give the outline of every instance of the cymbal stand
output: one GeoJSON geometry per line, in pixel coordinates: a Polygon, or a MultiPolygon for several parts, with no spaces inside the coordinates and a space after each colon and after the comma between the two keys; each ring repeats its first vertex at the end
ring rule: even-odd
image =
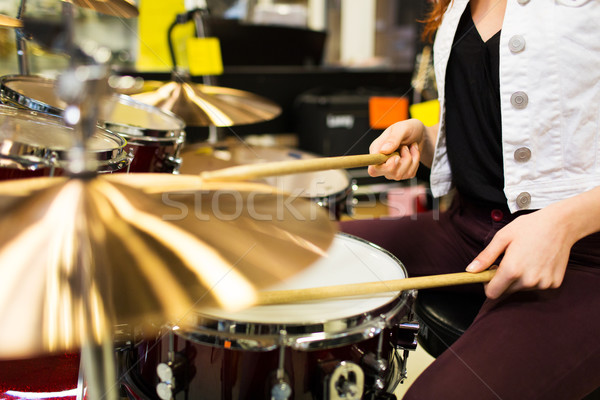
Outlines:
{"type": "MultiPolygon", "coordinates": [[[[22,29],[16,27],[15,31],[16,39],[17,56],[19,69],[19,73],[22,75],[29,75],[30,71],[27,48],[27,44],[25,35],[22,29]]],[[[17,19],[22,19],[26,9],[26,0],[21,0],[18,11],[17,15],[17,19]]]]}
{"type": "MultiPolygon", "coordinates": [[[[176,25],[183,24],[193,20],[196,32],[196,37],[201,38],[206,37],[206,31],[203,19],[204,15],[208,15],[209,11],[204,0],[196,0],[191,3],[196,3],[195,7],[181,14],[177,15],[175,20],[170,26],[167,34],[170,53],[173,65],[173,71],[172,76],[174,81],[183,81],[190,80],[189,72],[181,70],[177,63],[173,43],[172,32],[176,25]]],[[[219,137],[217,127],[213,125],[208,126],[209,133],[207,141],[209,143],[216,143],[219,141],[219,137]]],[[[209,86],[214,85],[214,81],[212,77],[205,74],[202,78],[203,84],[209,86]]]]}
{"type": "MultiPolygon", "coordinates": [[[[80,336],[81,348],[81,366],[87,387],[87,399],[118,400],[118,389],[116,377],[116,363],[113,345],[113,335],[114,319],[111,304],[103,304],[101,293],[108,290],[110,277],[97,270],[96,261],[105,256],[94,251],[91,239],[91,235],[97,235],[101,227],[97,226],[97,215],[86,216],[89,195],[83,187],[75,233],[72,246],[76,249],[74,259],[64,261],[73,263],[72,272],[64,281],[70,294],[73,307],[73,324],[80,336]]],[[[69,175],[72,179],[91,180],[96,176],[96,161],[86,149],[88,140],[95,132],[101,105],[108,104],[105,100],[110,93],[108,82],[110,51],[106,49],[88,47],[84,50],[74,44],[74,27],[73,4],[63,1],[61,19],[60,23],[26,19],[24,27],[31,32],[33,39],[54,51],[63,52],[70,56],[69,66],[57,79],[57,96],[67,103],[63,115],[65,123],[73,128],[75,145],[69,150],[67,169],[69,175]]]]}
{"type": "MultiPolygon", "coordinates": [[[[202,38],[207,36],[204,24],[203,18],[204,14],[208,14],[208,9],[205,1],[201,0],[204,4],[204,7],[200,7],[192,10],[194,23],[196,28],[196,37],[202,38]]],[[[211,124],[208,128],[209,132],[208,139],[207,138],[208,143],[217,143],[219,140],[218,134],[217,127],[211,124]]],[[[205,75],[202,77],[204,85],[214,85],[214,80],[211,76],[205,75]]]]}

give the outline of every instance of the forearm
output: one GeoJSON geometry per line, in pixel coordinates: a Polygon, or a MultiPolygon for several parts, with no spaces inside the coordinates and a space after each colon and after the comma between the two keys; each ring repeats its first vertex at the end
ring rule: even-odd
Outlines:
{"type": "Polygon", "coordinates": [[[573,243],[582,238],[593,233],[600,231],[600,186],[588,191],[584,192],[576,196],[558,202],[547,207],[547,211],[553,211],[557,217],[557,221],[565,230],[567,236],[573,243]]]}

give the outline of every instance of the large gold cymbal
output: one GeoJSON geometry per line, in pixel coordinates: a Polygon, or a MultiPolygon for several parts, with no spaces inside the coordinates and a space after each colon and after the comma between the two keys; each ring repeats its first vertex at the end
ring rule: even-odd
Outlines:
{"type": "Polygon", "coordinates": [[[0,14],[0,27],[19,28],[23,27],[23,24],[21,20],[4,15],[0,14]]]}
{"type": "MultiPolygon", "coordinates": [[[[135,324],[140,322],[175,323],[187,313],[200,307],[214,304],[233,309],[251,305],[255,298],[255,291],[286,279],[308,266],[325,254],[335,234],[336,227],[322,208],[304,199],[294,199],[265,186],[256,184],[239,190],[230,185],[210,188],[195,186],[197,177],[177,176],[162,174],[113,174],[92,179],[40,178],[0,182],[0,325],[8,328],[0,330],[0,358],[30,357],[42,353],[77,349],[82,341],[82,331],[90,329],[97,334],[111,329],[115,322],[135,324]],[[94,315],[84,315],[84,298],[89,300],[94,315]],[[89,288],[83,284],[86,270],[91,278],[89,288]]],[[[97,337],[99,343],[107,338],[97,337]]]]}
{"type": "Polygon", "coordinates": [[[281,112],[281,108],[273,102],[261,96],[244,91],[230,88],[183,82],[184,83],[172,81],[167,83],[149,82],[145,84],[146,89],[153,88],[148,91],[130,95],[135,99],[145,103],[173,113],[185,121],[186,126],[196,127],[211,126],[223,127],[250,124],[270,120],[278,116],[281,112]]]}
{"type": "Polygon", "coordinates": [[[62,0],[67,1],[77,6],[94,10],[103,14],[125,18],[133,18],[139,16],[139,11],[137,6],[133,0],[62,0]]]}

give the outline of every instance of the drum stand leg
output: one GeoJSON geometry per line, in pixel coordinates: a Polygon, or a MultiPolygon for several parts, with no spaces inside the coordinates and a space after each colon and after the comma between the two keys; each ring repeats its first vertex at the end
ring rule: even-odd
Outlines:
{"type": "Polygon", "coordinates": [[[94,279],[94,271],[97,266],[93,257],[93,252],[83,226],[79,226],[76,238],[78,243],[77,257],[75,261],[77,274],[73,280],[79,279],[80,284],[73,287],[76,303],[81,305],[81,351],[81,363],[87,387],[87,399],[96,399],[117,400],[119,391],[116,378],[116,363],[113,342],[112,330],[114,326],[112,310],[101,303],[98,291],[104,289],[102,282],[94,279]]]}
{"type": "Polygon", "coordinates": [[[279,338],[279,349],[280,351],[279,356],[278,367],[276,373],[276,380],[271,390],[271,400],[285,400],[289,399],[292,393],[292,389],[289,384],[285,379],[285,371],[284,367],[285,357],[285,351],[286,347],[285,344],[287,333],[285,330],[281,330],[279,338]]]}
{"type": "Polygon", "coordinates": [[[85,398],[85,387],[84,380],[85,382],[83,371],[83,360],[80,360],[80,364],[77,383],[76,394],[76,400],[84,400],[85,398]]]}

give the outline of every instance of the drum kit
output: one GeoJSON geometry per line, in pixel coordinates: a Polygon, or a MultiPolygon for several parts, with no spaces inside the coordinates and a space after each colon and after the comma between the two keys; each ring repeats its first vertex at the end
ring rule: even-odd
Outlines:
{"type": "MultiPolygon", "coordinates": [[[[255,305],[259,289],[290,289],[406,278],[404,266],[393,255],[369,242],[336,232],[335,221],[351,211],[353,184],[344,170],[312,171],[253,181],[223,182],[202,179],[202,172],[266,162],[318,159],[316,155],[294,149],[252,146],[242,142],[223,142],[185,146],[186,126],[230,126],[274,118],[279,108],[259,96],[233,89],[199,85],[168,83],[141,95],[101,94],[94,89],[109,79],[103,68],[72,63],[78,82],[68,82],[24,74],[0,77],[0,281],[0,321],[5,328],[0,333],[0,391],[2,399],[35,398],[224,399],[328,399],[390,399],[397,384],[404,380],[408,351],[415,349],[417,328],[411,311],[416,291],[271,305],[255,305]],[[96,103],[91,115],[87,105],[96,103]]],[[[79,6],[126,18],[136,17],[138,9],[131,0],[70,0],[65,7],[79,6]]],[[[0,26],[23,29],[23,21],[0,15],[0,26]]]]}

